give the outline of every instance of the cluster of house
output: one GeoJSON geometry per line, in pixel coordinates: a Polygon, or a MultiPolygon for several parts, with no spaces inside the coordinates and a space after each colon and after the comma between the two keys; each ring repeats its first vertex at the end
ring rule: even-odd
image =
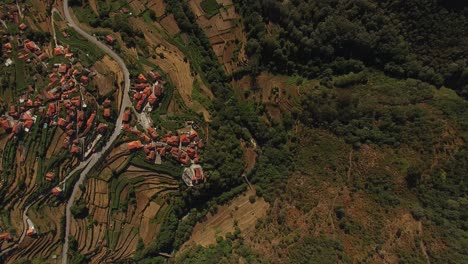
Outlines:
{"type": "Polygon", "coordinates": [[[140,73],[137,77],[137,83],[132,85],[133,101],[135,110],[138,112],[142,112],[147,106],[150,112],[153,106],[157,103],[159,98],[163,95],[163,86],[166,82],[162,80],[159,72],[148,71],[147,75],[150,80],[144,75],[140,73]],[[154,83],[150,85],[150,81],[154,83]]]}
{"type": "MultiPolygon", "coordinates": [[[[85,137],[91,130],[94,126],[97,111],[87,110],[87,106],[83,99],[81,87],[89,84],[91,72],[87,69],[79,69],[73,66],[74,57],[69,46],[65,47],[58,45],[53,50],[53,56],[65,58],[65,62],[55,64],[50,68],[43,64],[50,70],[47,76],[47,88],[41,91],[36,91],[36,87],[29,85],[27,91],[19,98],[18,103],[13,104],[9,107],[9,111],[0,117],[0,126],[5,131],[10,133],[10,137],[20,134],[22,131],[29,132],[37,119],[36,113],[45,114],[44,126],[49,125],[56,125],[60,127],[68,134],[64,140],[63,147],[67,149],[73,154],[82,155],[82,148],[78,138],[85,137]]],[[[33,54],[39,58],[44,59],[48,57],[46,53],[41,51],[40,47],[32,41],[28,40],[21,41],[18,37],[17,50],[18,56],[20,59],[27,55],[33,54]]],[[[12,44],[9,42],[2,46],[6,54],[11,54],[13,50],[12,44]]],[[[110,101],[106,101],[105,106],[104,117],[110,118],[110,101]]],[[[100,123],[97,127],[97,131],[102,134],[106,131],[107,127],[104,123],[100,123]]]]}
{"type": "Polygon", "coordinates": [[[200,162],[200,156],[199,151],[204,148],[203,140],[198,137],[198,134],[191,124],[180,130],[179,129],[177,134],[173,134],[172,132],[168,132],[164,135],[159,135],[154,127],[147,128],[147,134],[129,127],[127,123],[124,129],[139,136],[142,139],[133,141],[127,143],[128,150],[131,151],[143,150],[146,155],[146,161],[152,163],[161,164],[161,158],[171,158],[183,165],[199,168],[191,174],[184,173],[183,178],[186,183],[187,176],[190,180],[190,184],[186,184],[192,186],[202,182],[205,178],[203,171],[198,163],[200,162]]]}

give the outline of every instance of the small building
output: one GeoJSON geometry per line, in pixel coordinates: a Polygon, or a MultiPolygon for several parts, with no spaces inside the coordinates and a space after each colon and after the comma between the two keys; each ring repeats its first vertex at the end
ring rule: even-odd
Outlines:
{"type": "Polygon", "coordinates": [[[127,111],[126,109],[123,115],[122,121],[126,123],[128,123],[130,121],[130,117],[131,113],[130,110],[127,109],[127,111]]]}
{"type": "Polygon", "coordinates": [[[147,83],[147,79],[144,75],[140,73],[137,77],[137,80],[141,83],[147,83]]]}
{"type": "Polygon", "coordinates": [[[55,175],[53,172],[48,172],[45,177],[47,181],[52,181],[55,175]]]}
{"type": "Polygon", "coordinates": [[[57,197],[62,195],[63,191],[60,187],[56,186],[58,187],[53,188],[51,192],[53,195],[57,197]]]}
{"type": "Polygon", "coordinates": [[[12,239],[11,233],[1,233],[0,236],[0,241],[11,241],[12,239]]]}
{"type": "Polygon", "coordinates": [[[194,186],[199,184],[205,181],[205,177],[201,166],[197,164],[192,164],[191,166],[185,169],[182,175],[182,178],[184,182],[185,182],[187,186],[194,186]]]}
{"type": "Polygon", "coordinates": [[[143,148],[143,145],[140,140],[135,140],[137,141],[134,141],[127,143],[128,150],[130,150],[130,151],[139,149],[143,148]]]}
{"type": "Polygon", "coordinates": [[[113,36],[109,34],[110,35],[105,36],[105,41],[110,45],[112,45],[115,41],[115,40],[113,36]]]}
{"type": "Polygon", "coordinates": [[[107,118],[109,118],[111,116],[111,112],[110,108],[104,108],[103,112],[103,116],[107,118]]]}

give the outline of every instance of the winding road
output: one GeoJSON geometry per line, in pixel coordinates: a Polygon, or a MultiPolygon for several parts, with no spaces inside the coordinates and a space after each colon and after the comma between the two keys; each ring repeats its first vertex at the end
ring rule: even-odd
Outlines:
{"type": "MultiPolygon", "coordinates": [[[[127,107],[133,107],[128,94],[130,87],[130,74],[122,58],[110,48],[80,28],[72,19],[68,5],[68,0],[63,0],[63,6],[65,18],[69,26],[73,28],[76,32],[93,44],[97,46],[106,53],[118,63],[124,74],[124,88],[122,94],[122,100],[120,104],[119,114],[116,123],[115,130],[106,144],[101,151],[97,152],[90,156],[87,160],[83,161],[64,178],[58,185],[59,187],[68,181],[76,172],[81,171],[78,181],[74,184],[72,192],[66,206],[66,212],[65,235],[62,253],[62,263],[65,264],[68,262],[68,251],[71,216],[71,208],[74,203],[79,187],[83,182],[86,176],[89,172],[99,161],[103,153],[105,153],[112,145],[119,135],[121,131],[119,124],[123,123],[122,122],[124,112],[127,107]]],[[[23,216],[23,231],[17,243],[10,247],[0,251],[0,256],[9,252],[18,247],[25,238],[28,227],[28,218],[27,214],[30,207],[31,207],[42,199],[50,195],[50,191],[39,196],[33,201],[24,207],[23,216]]],[[[57,11],[54,7],[52,14],[57,11]]]]}
{"type": "Polygon", "coordinates": [[[126,108],[132,106],[132,104],[128,94],[130,87],[130,75],[127,67],[122,58],[107,46],[80,28],[73,20],[71,16],[68,4],[68,0],[63,0],[63,7],[65,18],[69,26],[73,28],[76,32],[93,44],[97,46],[111,57],[118,63],[124,74],[124,90],[122,96],[122,101],[120,105],[119,115],[116,121],[115,129],[107,143],[100,152],[96,152],[87,160],[79,179],[75,184],[71,195],[66,207],[66,222],[64,243],[62,253],[62,264],[66,264],[68,260],[68,246],[70,229],[71,213],[71,208],[74,202],[79,187],[83,182],[87,174],[101,158],[101,154],[106,152],[117,138],[121,131],[119,124],[122,123],[123,115],[126,108]]]}

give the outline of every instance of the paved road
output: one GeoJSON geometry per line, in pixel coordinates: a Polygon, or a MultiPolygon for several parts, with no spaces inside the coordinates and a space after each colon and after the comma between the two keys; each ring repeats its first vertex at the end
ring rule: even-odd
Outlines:
{"type": "MultiPolygon", "coordinates": [[[[88,160],[83,161],[58,184],[60,186],[64,184],[74,174],[82,169],[79,180],[73,185],[73,190],[66,207],[66,217],[65,238],[62,253],[62,263],[67,264],[68,244],[70,230],[71,212],[71,207],[73,204],[80,185],[82,184],[85,178],[88,173],[100,159],[102,153],[106,152],[117,138],[121,130],[119,126],[122,122],[124,110],[128,107],[132,107],[132,104],[128,94],[130,87],[130,81],[129,72],[124,62],[114,51],[104,44],[78,27],[72,19],[68,7],[68,0],[64,0],[64,12],[68,25],[93,44],[97,46],[110,56],[119,64],[124,74],[124,88],[121,105],[119,111],[119,115],[117,119],[115,129],[109,140],[100,152],[94,153],[88,160]]],[[[0,251],[0,256],[9,252],[18,247],[25,238],[28,225],[27,222],[28,218],[27,214],[30,207],[48,195],[50,195],[50,191],[41,195],[32,202],[25,206],[23,213],[23,231],[17,243],[10,247],[0,251]]]]}
{"type": "Polygon", "coordinates": [[[116,139],[120,133],[120,125],[122,121],[125,108],[133,106],[128,94],[130,87],[130,83],[129,72],[122,58],[107,46],[77,26],[71,17],[68,5],[68,0],[63,0],[63,6],[65,18],[69,26],[73,28],[74,30],[93,44],[97,46],[110,56],[118,63],[124,74],[124,90],[122,96],[122,100],[118,118],[116,122],[115,129],[108,142],[99,153],[95,153],[88,159],[88,163],[82,171],[79,179],[76,183],[66,207],[66,219],[65,236],[62,254],[62,264],[67,264],[68,245],[70,229],[71,211],[70,209],[74,202],[79,185],[82,184],[87,174],[99,160],[101,153],[105,153],[116,139]]]}

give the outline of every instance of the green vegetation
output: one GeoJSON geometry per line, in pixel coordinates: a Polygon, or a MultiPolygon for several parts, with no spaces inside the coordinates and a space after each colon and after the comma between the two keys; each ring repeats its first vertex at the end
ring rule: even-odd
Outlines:
{"type": "Polygon", "coordinates": [[[338,74],[360,71],[366,65],[384,70],[386,74],[400,78],[416,78],[438,86],[444,84],[455,89],[464,96],[468,95],[468,68],[464,59],[468,56],[466,9],[453,7],[462,1],[443,1],[431,0],[401,1],[397,0],[375,1],[312,1],[308,0],[282,1],[269,0],[265,1],[235,0],[240,11],[248,37],[246,49],[251,61],[249,66],[253,75],[257,75],[263,68],[275,72],[301,75],[311,78],[315,78],[329,71],[338,74]]]}
{"type": "Polygon", "coordinates": [[[219,5],[216,0],[204,0],[200,2],[200,5],[203,10],[205,13],[207,18],[209,18],[217,14],[219,11],[220,6],[219,5]]]}
{"type": "MultiPolygon", "coordinates": [[[[220,238],[215,245],[212,245],[206,248],[199,246],[193,247],[187,250],[175,260],[179,263],[205,263],[209,264],[222,263],[238,263],[242,261],[246,263],[269,263],[261,259],[259,255],[253,252],[243,241],[238,228],[233,234],[228,233],[225,239],[220,238]]],[[[311,262],[303,262],[307,264],[311,262]]]]}

